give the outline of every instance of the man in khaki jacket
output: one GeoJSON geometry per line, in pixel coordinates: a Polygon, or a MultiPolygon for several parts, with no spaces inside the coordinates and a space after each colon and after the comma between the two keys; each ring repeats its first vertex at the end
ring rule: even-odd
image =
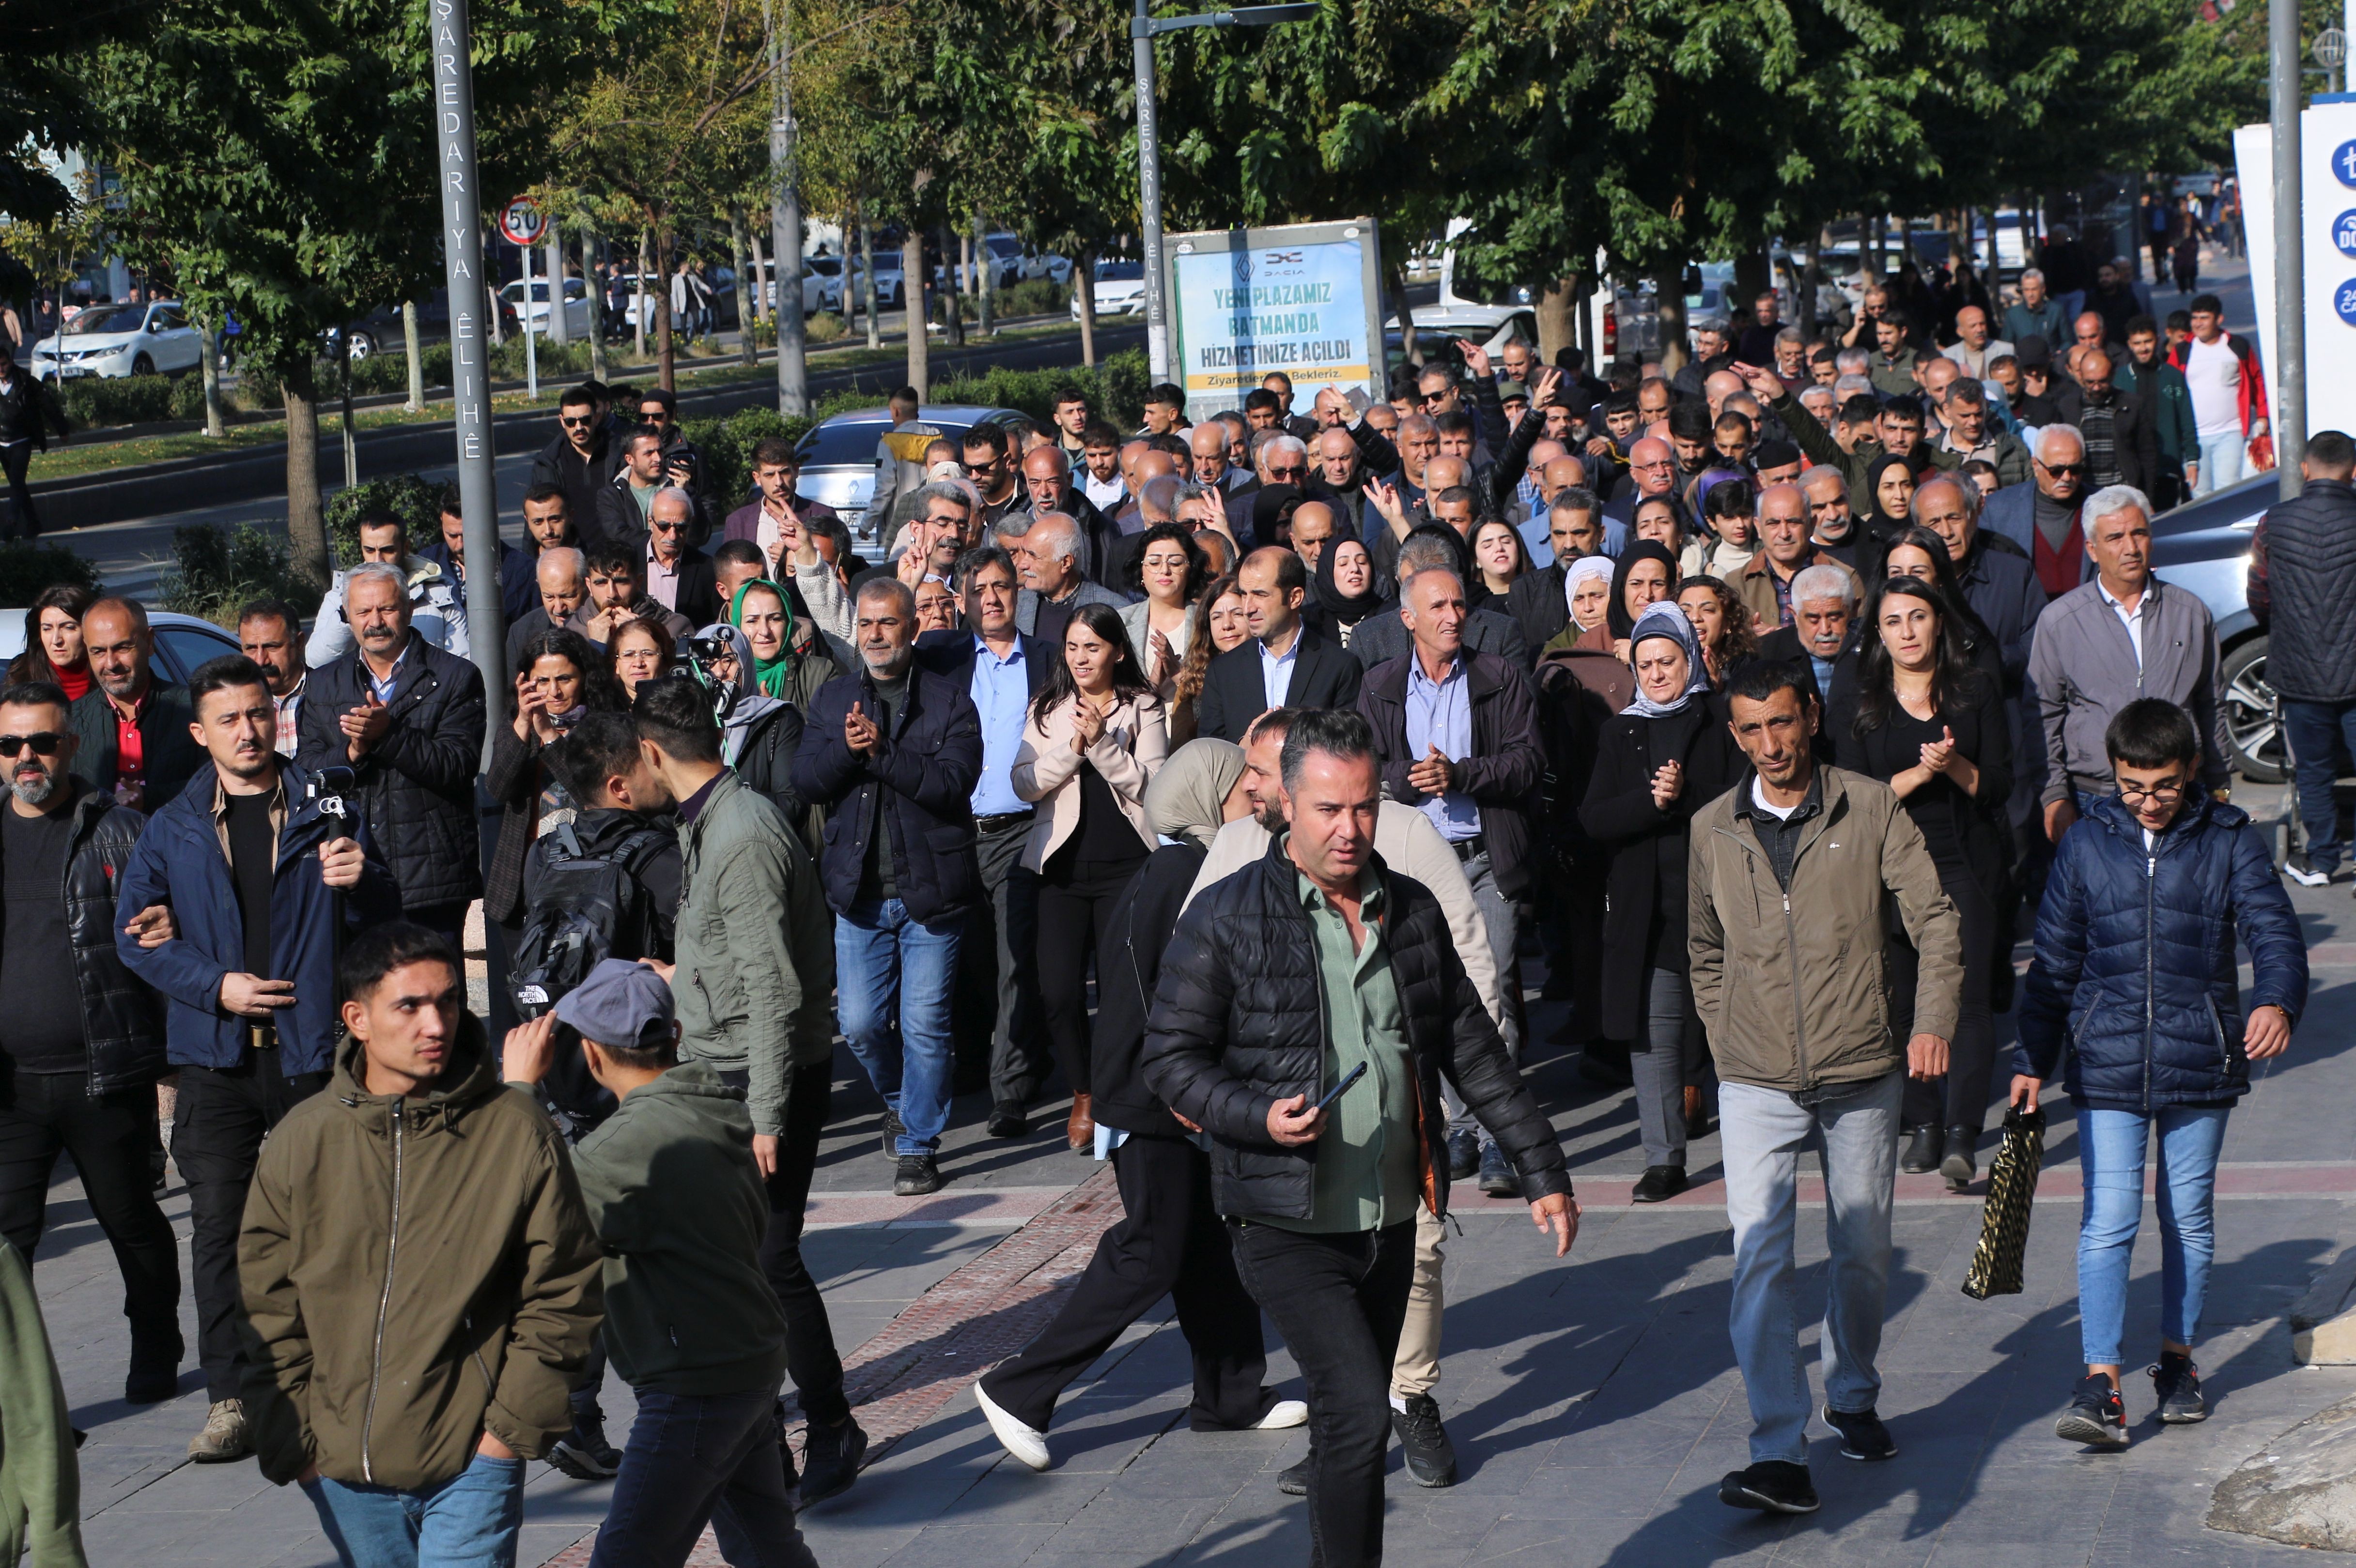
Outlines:
{"type": "Polygon", "coordinates": [[[239,1252],[249,1356],[244,1399],[263,1477],[275,1483],[301,1482],[346,1565],[514,1561],[526,1461],[542,1456],[572,1426],[568,1398],[602,1313],[601,1253],[560,1134],[530,1093],[503,1084],[498,1055],[467,1012],[459,957],[438,933],[399,921],[370,926],[350,941],[337,965],[344,1041],[328,1088],[292,1109],[262,1147],[245,1209],[239,1252]]]}
{"type": "Polygon", "coordinates": [[[1794,1283],[1797,1166],[1803,1149],[1821,1141],[1832,1271],[1822,1340],[1826,1401],[1822,1413],[1850,1459],[1887,1460],[1897,1449],[1874,1411],[1880,1381],[1876,1367],[1890,1252],[1890,1219],[1903,1079],[1944,1074],[1962,986],[1959,923],[1920,832],[1889,787],[1862,775],[1815,763],[1810,740],[1819,718],[1794,667],[1761,661],[1738,675],[1728,690],[1731,729],[1754,773],[1693,817],[1688,881],[1690,971],[1695,1005],[1708,1030],[1719,1077],[1722,1156],[1735,1251],[1730,1329],[1753,1413],[1751,1467],[1724,1477],[1719,1497],[1730,1506],[1803,1514],[1819,1506],[1806,1465],[1807,1377],[1797,1339],[1794,1283]],[[1883,947],[1885,902],[1893,902],[1920,956],[1912,1038],[1901,1048],[1890,1032],[1883,947]]]}

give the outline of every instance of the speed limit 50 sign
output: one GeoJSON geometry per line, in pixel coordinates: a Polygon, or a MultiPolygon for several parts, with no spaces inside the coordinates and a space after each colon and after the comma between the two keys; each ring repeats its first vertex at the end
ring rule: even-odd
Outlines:
{"type": "Polygon", "coordinates": [[[535,203],[529,197],[519,197],[509,202],[499,216],[498,231],[508,240],[520,246],[530,246],[539,242],[546,233],[547,220],[535,203]]]}

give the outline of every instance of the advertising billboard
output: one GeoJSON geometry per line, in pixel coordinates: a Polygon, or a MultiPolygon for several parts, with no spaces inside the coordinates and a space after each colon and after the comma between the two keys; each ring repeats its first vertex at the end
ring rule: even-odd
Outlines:
{"type": "Polygon", "coordinates": [[[1353,221],[1176,234],[1166,244],[1173,371],[1185,393],[1190,420],[1237,407],[1270,371],[1283,371],[1293,382],[1293,411],[1305,413],[1323,387],[1359,388],[1379,400],[1385,382],[1378,238],[1372,219],[1353,221]]]}

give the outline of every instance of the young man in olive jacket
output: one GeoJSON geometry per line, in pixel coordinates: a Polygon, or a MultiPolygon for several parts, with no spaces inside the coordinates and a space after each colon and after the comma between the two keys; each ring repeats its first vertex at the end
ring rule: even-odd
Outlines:
{"type": "Polygon", "coordinates": [[[637,1412],[591,1568],[680,1568],[709,1520],[727,1561],[740,1568],[816,1568],[798,1529],[772,1410],[787,1356],[786,1321],[760,1265],[770,1206],[752,1152],[753,1126],[741,1089],[703,1062],[680,1063],[672,991],[652,966],[607,958],[548,1014],[509,1033],[502,1059],[507,1082],[530,1088],[552,1068],[559,1025],[576,1032],[590,1073],[620,1102],[615,1113],[579,1143],[573,1160],[588,1211],[605,1252],[605,1339],[615,1365],[637,1392],[637,1412]]]}
{"type": "Polygon", "coordinates": [[[1851,1459],[1889,1460],[1897,1449],[1874,1411],[1880,1382],[1876,1366],[1889,1270],[1899,1118],[1905,1079],[1944,1075],[1963,981],[1959,922],[1919,829],[1886,784],[1816,763],[1810,747],[1816,709],[1793,665],[1755,663],[1735,677],[1728,691],[1732,732],[1753,772],[1692,817],[1688,832],[1689,985],[1720,1074],[1720,1135],[1735,1250],[1730,1329],[1753,1413],[1751,1467],[1723,1477],[1719,1498],[1730,1506],[1788,1513],[1812,1512],[1819,1505],[1806,1464],[1807,1383],[1794,1309],[1796,1179],[1802,1149],[1818,1145],[1825,1174],[1831,1254],[1830,1294],[1824,1328],[1826,1418],[1851,1459]],[[1919,956],[1912,1039],[1901,1045],[1887,1022],[1886,909],[1892,903],[1919,956]]]}
{"type": "Polygon", "coordinates": [[[599,1251],[560,1134],[531,1095],[506,1086],[478,1022],[466,1013],[460,957],[436,933],[396,920],[369,928],[353,940],[337,965],[345,1040],[329,1090],[297,1105],[262,1148],[239,1245],[250,1361],[245,1396],[262,1475],[275,1484],[300,1481],[346,1565],[512,1562],[521,1519],[525,1460],[541,1457],[572,1426],[568,1393],[581,1373],[602,1307],[599,1251]]]}

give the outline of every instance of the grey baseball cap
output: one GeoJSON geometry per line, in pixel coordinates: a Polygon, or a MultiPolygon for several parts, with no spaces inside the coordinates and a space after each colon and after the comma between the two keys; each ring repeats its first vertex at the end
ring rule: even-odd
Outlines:
{"type": "Polygon", "coordinates": [[[670,1041],[675,1013],[670,989],[658,973],[644,965],[609,958],[600,962],[581,984],[559,1001],[554,1010],[558,1019],[592,1041],[626,1049],[650,1049],[670,1041]]]}

